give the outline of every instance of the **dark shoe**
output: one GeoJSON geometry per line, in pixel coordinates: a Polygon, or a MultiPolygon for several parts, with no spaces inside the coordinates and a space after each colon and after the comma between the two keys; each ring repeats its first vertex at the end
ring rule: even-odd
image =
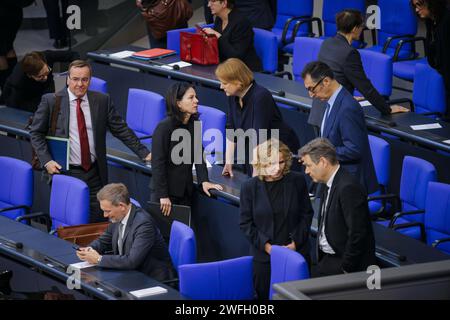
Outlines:
{"type": "Polygon", "coordinates": [[[10,281],[13,275],[13,272],[9,270],[5,270],[0,272],[0,294],[9,295],[11,294],[11,290],[10,281]]]}

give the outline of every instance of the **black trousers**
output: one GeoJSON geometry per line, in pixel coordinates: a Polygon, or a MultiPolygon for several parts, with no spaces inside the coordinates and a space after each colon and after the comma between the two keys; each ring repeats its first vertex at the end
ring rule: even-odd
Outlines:
{"type": "Polygon", "coordinates": [[[62,0],[60,6],[60,0],[43,0],[43,4],[47,15],[47,21],[49,30],[49,34],[51,39],[60,40],[66,39],[68,36],[68,30],[66,26],[67,14],[66,12],[68,4],[68,0],[62,0]]]}
{"type": "Polygon", "coordinates": [[[87,184],[89,188],[90,206],[90,217],[89,222],[91,223],[108,221],[103,215],[103,214],[96,196],[98,192],[103,186],[101,182],[98,170],[98,166],[96,162],[92,166],[90,170],[86,172],[81,167],[77,166],[70,166],[69,170],[66,174],[73,177],[77,178],[83,181],[87,184]]]}
{"type": "Polygon", "coordinates": [[[269,298],[270,285],[271,275],[271,268],[270,261],[265,262],[261,262],[253,260],[253,278],[254,286],[257,296],[257,300],[268,300],[269,298]]]}
{"type": "Polygon", "coordinates": [[[312,273],[312,277],[320,277],[334,275],[343,274],[342,265],[342,257],[334,255],[327,254],[320,251],[319,256],[319,260],[317,264],[313,269],[312,273]]]}

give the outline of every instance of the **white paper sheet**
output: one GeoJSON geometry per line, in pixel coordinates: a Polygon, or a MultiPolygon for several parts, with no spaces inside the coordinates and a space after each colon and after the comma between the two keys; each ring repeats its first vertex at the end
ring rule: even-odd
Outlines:
{"type": "Polygon", "coordinates": [[[361,101],[358,103],[362,106],[361,107],[371,106],[372,105],[369,101],[365,100],[361,101]]]}
{"type": "Polygon", "coordinates": [[[444,141],[443,142],[443,143],[450,144],[450,140],[446,140],[444,141]]]}
{"type": "Polygon", "coordinates": [[[178,61],[178,62],[171,63],[160,67],[163,67],[161,68],[172,69],[171,66],[172,68],[175,64],[177,65],[181,68],[193,65],[187,62],[182,61],[178,61]]]}
{"type": "Polygon", "coordinates": [[[152,287],[144,289],[132,291],[129,293],[139,298],[155,295],[163,294],[168,292],[168,290],[164,288],[159,286],[154,286],[156,287],[152,287]]]}
{"type": "Polygon", "coordinates": [[[410,125],[411,129],[416,130],[421,130],[438,129],[443,127],[438,123],[430,123],[432,124],[415,125],[410,125]]]}
{"type": "Polygon", "coordinates": [[[76,269],[82,269],[92,267],[96,265],[91,264],[86,261],[82,261],[84,262],[74,263],[76,264],[71,264],[69,265],[76,269]]]}
{"type": "Polygon", "coordinates": [[[121,59],[129,57],[136,52],[134,51],[124,50],[126,51],[122,51],[114,53],[109,55],[110,57],[117,58],[121,59]]]}

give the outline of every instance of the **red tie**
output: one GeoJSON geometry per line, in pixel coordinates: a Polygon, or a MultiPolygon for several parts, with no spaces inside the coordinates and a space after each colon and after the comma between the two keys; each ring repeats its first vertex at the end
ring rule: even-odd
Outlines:
{"type": "Polygon", "coordinates": [[[81,159],[81,165],[84,170],[87,171],[90,169],[91,165],[90,151],[87,131],[84,114],[81,108],[81,103],[82,99],[78,98],[77,101],[77,120],[79,136],[80,143],[81,159]]]}

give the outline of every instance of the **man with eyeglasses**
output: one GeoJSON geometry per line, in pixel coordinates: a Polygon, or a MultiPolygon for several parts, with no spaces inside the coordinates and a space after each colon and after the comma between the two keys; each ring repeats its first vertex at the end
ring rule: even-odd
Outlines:
{"type": "Polygon", "coordinates": [[[70,138],[69,170],[63,173],[84,181],[88,185],[90,193],[90,222],[96,222],[105,221],[96,198],[97,192],[108,183],[108,177],[106,155],[106,135],[107,129],[142,159],[150,162],[151,155],[148,149],[143,145],[114,108],[109,95],[93,91],[88,91],[92,73],[91,66],[83,60],[75,60],[69,66],[67,82],[68,87],[55,94],[47,94],[43,96],[40,104],[34,115],[30,130],[31,143],[38,156],[40,163],[49,175],[61,173],[62,169],[61,165],[52,159],[45,137],[48,135],[50,119],[53,113],[53,109],[59,106],[60,110],[57,115],[55,136],[70,138]]]}
{"type": "Polygon", "coordinates": [[[79,57],[79,53],[68,51],[52,51],[48,50],[43,52],[34,51],[26,54],[23,58],[20,63],[16,65],[6,82],[2,95],[5,104],[9,107],[17,108],[31,112],[35,112],[39,104],[43,95],[47,93],[51,93],[55,92],[55,87],[52,70],[54,63],[59,62],[70,62],[79,57]]]}
{"type": "Polygon", "coordinates": [[[320,128],[319,133],[320,137],[328,139],[336,148],[338,160],[343,167],[357,178],[368,194],[370,194],[378,190],[378,185],[368,139],[368,134],[362,109],[359,104],[349,92],[337,82],[331,69],[327,64],[319,61],[315,61],[306,65],[302,72],[302,78],[311,98],[313,98],[313,103],[311,113],[315,113],[317,118],[315,121],[320,128]],[[325,109],[323,113],[315,112],[325,103],[325,109]],[[321,117],[317,117],[320,113],[321,117]]]}

